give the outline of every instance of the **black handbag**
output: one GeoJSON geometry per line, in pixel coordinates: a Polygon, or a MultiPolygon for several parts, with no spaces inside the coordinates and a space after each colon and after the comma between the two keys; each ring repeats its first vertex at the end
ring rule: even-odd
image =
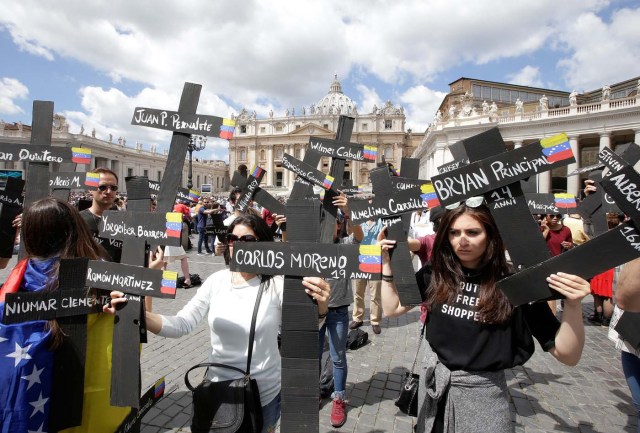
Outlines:
{"type": "Polygon", "coordinates": [[[401,382],[401,387],[399,395],[395,402],[400,411],[411,416],[417,417],[418,397],[418,390],[420,378],[419,374],[414,373],[422,342],[424,335],[426,324],[426,320],[422,328],[417,352],[411,370],[406,372],[405,373],[401,382]]]}
{"type": "Polygon", "coordinates": [[[188,389],[192,391],[193,401],[193,411],[191,429],[192,433],[260,433],[263,426],[262,410],[257,382],[250,375],[250,369],[255,333],[255,327],[260,301],[265,286],[261,283],[257,296],[252,318],[249,341],[248,357],[246,371],[236,367],[217,363],[201,363],[190,368],[185,374],[185,383],[188,389]],[[215,382],[205,379],[194,388],[189,381],[188,374],[193,370],[202,367],[213,367],[230,369],[240,373],[244,376],[238,379],[215,382]]]}

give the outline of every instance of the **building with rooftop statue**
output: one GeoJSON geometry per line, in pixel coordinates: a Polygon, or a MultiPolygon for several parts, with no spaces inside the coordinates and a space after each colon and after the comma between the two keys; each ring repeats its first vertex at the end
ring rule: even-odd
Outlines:
{"type": "MultiPolygon", "coordinates": [[[[258,118],[255,112],[250,112],[244,109],[234,118],[236,125],[234,136],[229,143],[229,164],[231,173],[243,163],[250,169],[256,164],[268,171],[260,186],[277,193],[281,191],[284,195],[291,190],[295,175],[281,165],[283,154],[287,153],[299,159],[303,159],[310,136],[334,139],[340,114],[356,118],[350,142],[366,145],[374,145],[378,147],[378,162],[384,160],[398,167],[403,156],[409,156],[420,142],[423,136],[404,129],[406,119],[403,107],[396,107],[389,100],[381,107],[358,108],[352,99],[343,93],[341,85],[336,75],[330,86],[329,92],[316,103],[300,109],[286,109],[281,117],[270,112],[267,118],[258,118]]],[[[352,179],[354,185],[359,185],[366,189],[370,188],[369,171],[375,164],[347,160],[345,168],[345,179],[352,179]]],[[[322,158],[318,168],[328,174],[330,166],[330,158],[322,158]]]]}
{"type": "Polygon", "coordinates": [[[640,143],[640,76],[583,93],[521,86],[463,77],[449,84],[450,90],[442,102],[423,138],[412,156],[421,160],[420,178],[429,178],[437,173],[437,167],[453,160],[448,147],[458,141],[477,134],[497,125],[509,149],[513,149],[559,133],[567,133],[577,163],[537,175],[538,192],[567,192],[577,194],[582,187],[582,181],[588,174],[566,177],[576,169],[595,164],[600,148],[607,147],[614,149],[617,145],[631,142],[640,143]]]}

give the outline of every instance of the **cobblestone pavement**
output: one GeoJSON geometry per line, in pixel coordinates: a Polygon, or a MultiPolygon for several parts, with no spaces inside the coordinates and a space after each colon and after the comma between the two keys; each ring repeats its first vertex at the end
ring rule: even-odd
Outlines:
{"type": "MultiPolygon", "coordinates": [[[[512,418],[517,433],[566,432],[636,432],[636,421],[630,395],[620,365],[620,355],[606,336],[606,328],[586,324],[586,344],[581,361],[575,368],[563,366],[539,348],[526,365],[507,371],[512,418]]],[[[419,330],[417,312],[412,312],[402,317],[382,320],[382,332],[379,336],[372,333],[368,321],[362,329],[369,332],[370,344],[355,351],[348,351],[348,421],[339,429],[333,429],[328,421],[332,402],[325,400],[320,411],[320,432],[338,431],[345,432],[382,433],[386,432],[413,433],[414,419],[397,411],[393,403],[399,389],[402,373],[411,367],[417,346],[419,330]]],[[[189,432],[191,398],[182,378],[190,366],[206,360],[209,344],[207,325],[203,321],[193,333],[180,339],[166,339],[149,334],[149,343],[143,346],[141,362],[143,389],[147,389],[162,375],[166,376],[166,395],[143,419],[143,433],[173,432],[189,432]]],[[[197,256],[193,250],[188,253],[191,273],[198,273],[203,279],[224,266],[220,257],[197,256]]],[[[193,295],[197,288],[187,290],[179,289],[175,300],[154,300],[154,311],[170,314],[177,312],[193,295]]],[[[588,296],[583,303],[585,316],[592,313],[592,299],[588,296]]],[[[0,272],[0,282],[8,275],[8,269],[0,272]]],[[[169,269],[179,271],[179,263],[173,263],[169,269]]]]}

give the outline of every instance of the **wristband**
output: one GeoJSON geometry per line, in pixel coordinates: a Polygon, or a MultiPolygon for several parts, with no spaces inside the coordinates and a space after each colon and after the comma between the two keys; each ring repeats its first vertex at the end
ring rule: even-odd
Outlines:
{"type": "Polygon", "coordinates": [[[388,275],[382,274],[382,281],[389,282],[393,282],[393,275],[388,275]]]}
{"type": "Polygon", "coordinates": [[[322,314],[319,313],[318,316],[319,319],[322,319],[326,318],[327,314],[328,316],[328,311],[322,314]]]}

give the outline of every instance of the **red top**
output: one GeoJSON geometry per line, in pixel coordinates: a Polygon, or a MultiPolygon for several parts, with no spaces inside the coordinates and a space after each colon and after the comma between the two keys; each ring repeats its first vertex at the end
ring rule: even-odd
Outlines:
{"type": "Polygon", "coordinates": [[[546,239],[547,244],[553,256],[556,256],[563,252],[564,250],[561,244],[562,242],[567,241],[572,243],[572,237],[571,230],[563,224],[559,230],[554,230],[550,229],[548,235],[546,239]]]}
{"type": "Polygon", "coordinates": [[[184,204],[180,203],[175,205],[174,206],[173,211],[176,212],[181,212],[186,220],[190,220],[191,218],[191,212],[189,207],[184,204]]]}

